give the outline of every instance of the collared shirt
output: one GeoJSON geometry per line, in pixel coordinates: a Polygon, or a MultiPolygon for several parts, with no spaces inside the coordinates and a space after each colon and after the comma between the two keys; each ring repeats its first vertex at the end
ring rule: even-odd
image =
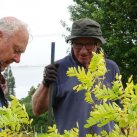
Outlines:
{"type": "MultiPolygon", "coordinates": [[[[103,130],[110,131],[113,129],[115,123],[111,122],[104,126],[100,128],[95,125],[88,129],[84,128],[84,126],[86,123],[86,121],[89,117],[90,113],[92,110],[92,105],[87,103],[84,99],[85,97],[85,92],[84,90],[77,93],[73,90],[73,87],[79,84],[79,82],[76,77],[68,77],[66,74],[67,71],[69,67],[76,67],[77,69],[78,65],[77,63],[73,58],[71,54],[56,62],[57,64],[58,62],[59,66],[57,72],[58,73],[57,78],[57,82],[55,83],[53,95],[53,110],[57,127],[60,133],[63,133],[65,129],[66,130],[69,130],[77,126],[78,123],[79,129],[79,137],[85,137],[87,133],[88,134],[98,133],[103,130]]],[[[110,87],[113,85],[111,84],[115,79],[115,77],[116,73],[120,73],[117,65],[114,61],[107,59],[106,60],[106,66],[109,71],[105,74],[105,79],[103,82],[105,85],[110,87]]]]}

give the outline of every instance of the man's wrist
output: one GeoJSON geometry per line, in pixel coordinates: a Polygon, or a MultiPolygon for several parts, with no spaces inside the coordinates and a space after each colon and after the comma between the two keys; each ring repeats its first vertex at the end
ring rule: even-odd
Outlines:
{"type": "Polygon", "coordinates": [[[42,82],[44,86],[49,87],[49,83],[43,79],[42,82]]]}

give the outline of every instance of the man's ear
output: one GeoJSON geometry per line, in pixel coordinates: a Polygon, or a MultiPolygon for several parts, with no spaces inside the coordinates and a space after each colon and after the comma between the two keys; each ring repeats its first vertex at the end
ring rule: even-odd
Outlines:
{"type": "Polygon", "coordinates": [[[100,53],[101,49],[100,46],[96,46],[96,53],[100,53]]]}

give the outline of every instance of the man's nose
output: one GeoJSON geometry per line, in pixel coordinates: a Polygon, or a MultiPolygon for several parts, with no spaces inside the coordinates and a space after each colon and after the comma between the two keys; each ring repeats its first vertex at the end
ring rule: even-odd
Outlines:
{"type": "Polygon", "coordinates": [[[20,62],[21,54],[15,54],[14,57],[14,62],[19,63],[20,62]]]}
{"type": "Polygon", "coordinates": [[[82,46],[81,50],[80,51],[80,52],[84,52],[84,53],[88,52],[85,46],[82,46]]]}

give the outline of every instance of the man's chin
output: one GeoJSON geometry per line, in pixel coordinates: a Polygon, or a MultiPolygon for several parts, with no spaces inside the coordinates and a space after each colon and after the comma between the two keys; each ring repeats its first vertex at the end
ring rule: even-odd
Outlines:
{"type": "Polygon", "coordinates": [[[82,64],[85,65],[85,64],[89,64],[89,60],[86,58],[82,58],[78,61],[82,64]]]}

